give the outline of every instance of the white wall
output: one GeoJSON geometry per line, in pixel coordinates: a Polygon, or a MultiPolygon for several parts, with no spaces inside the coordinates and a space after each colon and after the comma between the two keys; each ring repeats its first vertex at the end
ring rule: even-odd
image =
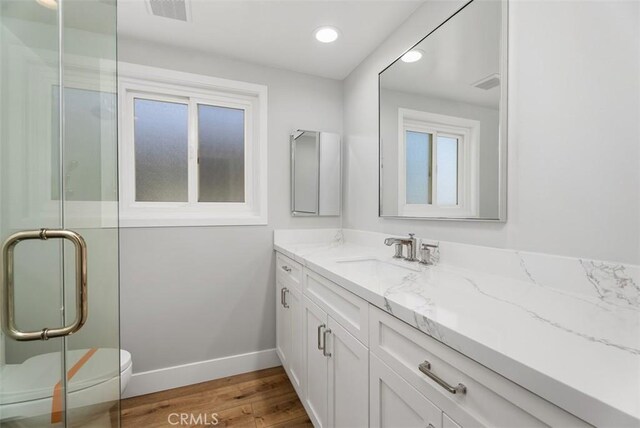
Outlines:
{"type": "Polygon", "coordinates": [[[269,226],[165,228],[121,228],[121,315],[122,347],[132,352],[134,372],[138,372],[273,348],[275,344],[275,280],[272,239],[273,228],[340,227],[340,217],[322,218],[294,218],[290,217],[289,156],[289,133],[298,128],[342,133],[342,87],[341,82],[217,57],[213,55],[120,38],[118,48],[119,60],[134,63],[268,85],[268,118],[269,226]]]}
{"type": "Polygon", "coordinates": [[[346,146],[344,227],[394,233],[413,232],[436,239],[633,263],[640,262],[640,3],[633,1],[604,2],[525,1],[511,0],[509,15],[509,126],[508,221],[504,223],[398,220],[378,218],[377,74],[400,54],[449,16],[465,2],[428,1],[397,31],[351,73],[344,83],[344,117],[346,146]]]}

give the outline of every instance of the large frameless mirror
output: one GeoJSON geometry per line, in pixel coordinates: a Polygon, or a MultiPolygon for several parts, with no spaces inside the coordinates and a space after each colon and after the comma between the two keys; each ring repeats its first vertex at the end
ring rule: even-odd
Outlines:
{"type": "Polygon", "coordinates": [[[468,3],[379,74],[380,174],[380,217],[395,217],[506,221],[506,42],[507,38],[506,1],[492,0],[475,0],[468,3]]]}
{"type": "Polygon", "coordinates": [[[339,216],[341,207],[341,145],[340,136],[336,133],[302,130],[298,130],[290,135],[291,149],[291,211],[293,216],[339,216]]]}

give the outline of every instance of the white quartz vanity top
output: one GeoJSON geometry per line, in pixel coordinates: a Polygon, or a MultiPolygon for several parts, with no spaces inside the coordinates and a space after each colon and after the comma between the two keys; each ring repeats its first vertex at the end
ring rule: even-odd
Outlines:
{"type": "MultiPolygon", "coordinates": [[[[466,246],[441,243],[441,262],[433,267],[391,258],[393,248],[372,244],[385,236],[364,232],[331,230],[335,238],[314,242],[296,242],[294,231],[276,231],[275,244],[276,249],[364,299],[593,425],[607,427],[640,426],[640,292],[637,267],[565,258],[559,261],[543,263],[531,254],[531,268],[525,264],[526,254],[504,251],[500,258],[517,253],[519,262],[511,264],[504,258],[505,271],[503,275],[446,263],[447,251],[473,256],[472,251],[466,246]],[[582,268],[585,284],[595,290],[594,294],[576,292],[580,284],[547,285],[550,270],[556,271],[555,281],[576,280],[567,265],[582,268]],[[522,279],[507,271],[515,266],[522,271],[522,279]],[[542,281],[537,280],[534,270],[548,276],[542,281]],[[366,240],[358,234],[367,234],[366,240]]],[[[309,232],[308,238],[319,237],[317,232],[309,232]]]]}

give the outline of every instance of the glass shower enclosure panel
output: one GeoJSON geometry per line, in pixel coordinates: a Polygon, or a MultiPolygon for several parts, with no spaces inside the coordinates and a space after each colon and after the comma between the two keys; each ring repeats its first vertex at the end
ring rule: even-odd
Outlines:
{"type": "Polygon", "coordinates": [[[116,4],[115,0],[0,0],[0,238],[3,242],[0,353],[0,427],[23,426],[119,426],[120,368],[118,286],[116,4]]]}

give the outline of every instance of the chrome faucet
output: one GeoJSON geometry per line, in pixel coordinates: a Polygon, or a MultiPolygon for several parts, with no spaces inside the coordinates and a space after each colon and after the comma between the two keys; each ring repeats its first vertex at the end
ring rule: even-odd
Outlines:
{"type": "Polygon", "coordinates": [[[417,239],[415,238],[413,233],[409,233],[409,238],[386,238],[384,242],[387,246],[395,245],[395,251],[394,258],[402,258],[408,261],[417,261],[417,239]],[[403,257],[403,246],[407,246],[407,256],[403,257]]]}
{"type": "Polygon", "coordinates": [[[393,257],[396,258],[403,258],[403,241],[402,239],[394,238],[386,238],[384,241],[385,245],[389,246],[394,245],[395,245],[395,253],[393,257]]]}

